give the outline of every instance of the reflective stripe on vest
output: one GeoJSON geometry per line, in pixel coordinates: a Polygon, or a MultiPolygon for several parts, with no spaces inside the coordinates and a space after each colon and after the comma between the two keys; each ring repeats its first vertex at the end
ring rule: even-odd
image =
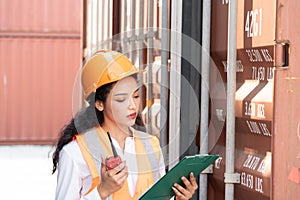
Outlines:
{"type": "MultiPolygon", "coordinates": [[[[138,177],[136,187],[136,195],[131,199],[137,199],[137,195],[141,195],[144,191],[160,178],[159,173],[160,148],[158,140],[156,137],[150,135],[133,129],[134,133],[136,148],[136,156],[138,168],[138,177]]],[[[86,195],[99,185],[100,181],[100,176],[99,176],[101,167],[102,157],[106,157],[108,155],[113,155],[108,137],[104,130],[100,126],[89,130],[83,134],[79,134],[76,136],[76,140],[79,146],[85,160],[89,168],[92,178],[92,184],[90,188],[84,195],[86,195]],[[96,166],[96,163],[100,164],[100,166],[96,166]]],[[[113,194],[113,199],[118,199],[120,195],[129,195],[127,180],[121,189],[113,194]]]]}

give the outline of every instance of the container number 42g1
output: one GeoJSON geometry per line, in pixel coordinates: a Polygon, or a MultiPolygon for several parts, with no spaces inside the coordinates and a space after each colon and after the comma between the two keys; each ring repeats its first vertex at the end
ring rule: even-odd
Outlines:
{"type": "Polygon", "coordinates": [[[254,37],[261,36],[262,32],[262,8],[253,10],[247,12],[247,15],[245,25],[245,32],[247,33],[247,37],[254,37]]]}

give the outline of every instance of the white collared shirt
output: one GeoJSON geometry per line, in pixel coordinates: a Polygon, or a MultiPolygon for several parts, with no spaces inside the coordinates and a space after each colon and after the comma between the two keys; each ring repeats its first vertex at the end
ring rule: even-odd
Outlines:
{"type": "MultiPolygon", "coordinates": [[[[87,192],[91,185],[92,179],[88,166],[84,159],[79,147],[76,141],[73,141],[68,144],[64,146],[60,153],[60,158],[58,166],[57,186],[56,193],[56,200],[79,200],[81,196],[87,192]]],[[[138,170],[136,157],[135,140],[134,142],[135,136],[131,137],[127,137],[125,141],[124,153],[121,149],[120,146],[116,140],[112,137],[112,141],[115,147],[117,152],[121,159],[126,161],[126,166],[127,164],[129,174],[127,180],[130,194],[134,197],[135,190],[138,174],[138,170]]],[[[101,200],[96,187],[95,189],[88,194],[82,199],[91,200],[101,200]]],[[[161,152],[161,157],[159,167],[160,176],[163,176],[165,173],[165,168],[163,156],[161,152]]],[[[95,164],[99,169],[101,166],[101,162],[100,160],[95,164]]]]}

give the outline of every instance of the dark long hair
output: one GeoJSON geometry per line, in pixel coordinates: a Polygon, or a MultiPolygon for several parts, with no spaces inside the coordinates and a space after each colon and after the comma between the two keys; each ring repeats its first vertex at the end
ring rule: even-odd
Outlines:
{"type": "MultiPolygon", "coordinates": [[[[103,124],[104,120],[103,112],[98,110],[95,106],[95,101],[101,101],[105,103],[108,95],[116,82],[112,82],[114,83],[109,83],[102,86],[97,89],[95,93],[92,93],[88,98],[89,106],[85,108],[76,114],[74,118],[71,119],[69,123],[65,125],[59,133],[60,135],[56,145],[56,148],[53,154],[52,159],[53,163],[52,174],[57,170],[57,166],[59,161],[59,156],[60,152],[64,146],[73,140],[76,134],[83,133],[87,130],[91,128],[96,127],[103,124]]],[[[144,125],[139,112],[136,121],[135,128],[142,130],[144,130],[144,125]]]]}

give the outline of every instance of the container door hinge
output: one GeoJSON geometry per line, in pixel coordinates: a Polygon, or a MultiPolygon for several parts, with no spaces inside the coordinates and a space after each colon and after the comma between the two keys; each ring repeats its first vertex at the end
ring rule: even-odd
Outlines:
{"type": "Polygon", "coordinates": [[[224,183],[240,183],[240,174],[238,173],[224,173],[224,183]]]}
{"type": "Polygon", "coordinates": [[[274,50],[275,51],[274,66],[280,68],[287,68],[289,65],[289,53],[290,41],[288,40],[282,40],[280,41],[275,41],[274,50]]]}

